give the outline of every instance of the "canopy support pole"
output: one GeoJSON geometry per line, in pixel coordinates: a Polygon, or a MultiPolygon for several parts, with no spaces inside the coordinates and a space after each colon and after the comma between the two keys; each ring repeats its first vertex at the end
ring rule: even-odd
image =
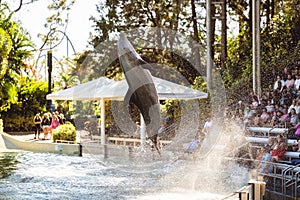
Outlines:
{"type": "Polygon", "coordinates": [[[101,127],[100,125],[101,131],[101,145],[105,145],[106,141],[105,140],[106,136],[105,138],[105,102],[104,98],[101,98],[100,102],[101,110],[101,127]]]}
{"type": "Polygon", "coordinates": [[[140,126],[141,130],[140,133],[141,133],[140,137],[141,141],[141,146],[142,150],[144,150],[146,142],[146,128],[144,120],[142,114],[140,114],[140,120],[141,128],[140,126]]]}

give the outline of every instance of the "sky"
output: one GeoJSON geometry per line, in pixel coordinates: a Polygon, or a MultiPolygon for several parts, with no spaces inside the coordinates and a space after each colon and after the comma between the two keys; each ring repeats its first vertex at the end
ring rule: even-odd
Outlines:
{"type": "MultiPolygon", "coordinates": [[[[95,5],[101,0],[76,0],[69,13],[69,23],[67,28],[66,33],[73,45],[76,52],[82,52],[87,49],[88,40],[90,32],[93,32],[92,23],[93,22],[88,19],[92,16],[96,16],[97,13],[95,5]]],[[[22,9],[15,14],[14,18],[22,23],[23,28],[27,30],[31,36],[32,41],[35,43],[38,48],[42,45],[41,39],[37,36],[39,33],[46,34],[48,33],[49,29],[43,28],[46,21],[46,18],[50,16],[50,12],[48,11],[47,7],[52,0],[39,0],[39,1],[29,4],[23,6],[22,9]]],[[[53,50],[53,55],[58,59],[67,56],[67,39],[64,39],[61,45],[60,45],[53,50]]],[[[16,7],[18,7],[19,0],[10,1],[12,11],[16,7]]],[[[69,56],[72,56],[73,51],[69,42],[69,56]]],[[[59,35],[63,36],[62,34],[59,35]]]]}

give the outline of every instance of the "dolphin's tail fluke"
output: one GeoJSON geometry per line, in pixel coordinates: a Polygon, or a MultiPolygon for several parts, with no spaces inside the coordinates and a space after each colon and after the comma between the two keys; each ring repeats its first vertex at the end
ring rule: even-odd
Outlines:
{"type": "Polygon", "coordinates": [[[158,144],[158,135],[156,135],[158,134],[154,135],[149,138],[152,142],[154,147],[160,156],[161,156],[160,149],[159,151],[158,144]]]}

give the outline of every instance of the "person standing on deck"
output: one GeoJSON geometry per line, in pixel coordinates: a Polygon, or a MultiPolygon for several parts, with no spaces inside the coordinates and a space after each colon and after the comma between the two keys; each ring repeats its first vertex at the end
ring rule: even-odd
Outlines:
{"type": "Polygon", "coordinates": [[[38,138],[38,140],[41,132],[42,126],[41,128],[42,119],[43,118],[41,118],[39,113],[37,113],[34,118],[35,130],[35,135],[34,139],[38,138]]]}
{"type": "Polygon", "coordinates": [[[48,134],[51,130],[51,120],[48,113],[45,113],[43,116],[41,125],[42,125],[44,135],[44,139],[47,139],[45,138],[49,135],[48,134]]]}
{"type": "Polygon", "coordinates": [[[57,114],[54,113],[52,116],[51,126],[50,133],[50,135],[51,139],[53,135],[52,134],[52,130],[56,129],[60,124],[59,118],[58,118],[57,114]]]}

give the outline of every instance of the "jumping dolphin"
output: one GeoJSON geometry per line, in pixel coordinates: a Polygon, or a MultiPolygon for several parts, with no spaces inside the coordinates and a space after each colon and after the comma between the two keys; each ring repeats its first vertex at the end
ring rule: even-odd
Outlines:
{"type": "Polygon", "coordinates": [[[158,131],[160,127],[160,106],[158,98],[158,95],[149,70],[144,69],[142,65],[150,65],[146,62],[145,62],[135,50],[129,41],[124,33],[121,33],[118,42],[118,49],[119,59],[127,82],[129,87],[124,99],[124,106],[127,108],[130,102],[134,103],[139,109],[144,119],[148,136],[153,143],[155,147],[159,154],[160,154],[159,150],[157,146],[157,141],[158,131]]]}

